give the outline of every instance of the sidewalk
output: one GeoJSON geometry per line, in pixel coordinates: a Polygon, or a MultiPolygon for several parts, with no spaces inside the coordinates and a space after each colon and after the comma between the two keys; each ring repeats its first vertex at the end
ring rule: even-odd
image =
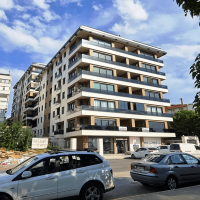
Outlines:
{"type": "Polygon", "coordinates": [[[200,198],[200,185],[196,185],[196,186],[185,187],[178,189],[174,190],[170,190],[159,192],[150,193],[142,195],[132,196],[120,198],[115,199],[118,200],[167,200],[171,199],[176,200],[196,200],[200,198]]]}
{"type": "Polygon", "coordinates": [[[121,159],[128,158],[126,159],[131,158],[131,155],[119,154],[104,154],[103,156],[104,158],[109,160],[110,159],[121,159]]]}

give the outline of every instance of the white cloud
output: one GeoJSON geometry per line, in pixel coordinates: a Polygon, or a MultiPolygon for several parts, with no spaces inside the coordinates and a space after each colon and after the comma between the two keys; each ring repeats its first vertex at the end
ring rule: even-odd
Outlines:
{"type": "Polygon", "coordinates": [[[163,44],[163,48],[167,51],[169,57],[175,57],[184,58],[184,60],[194,60],[199,52],[200,52],[200,45],[179,45],[169,44],[165,44],[164,46],[163,44]]]}
{"type": "Polygon", "coordinates": [[[52,11],[46,10],[43,14],[44,19],[48,22],[54,20],[61,18],[60,17],[60,16],[56,14],[56,13],[52,11]]]}
{"type": "Polygon", "coordinates": [[[0,10],[0,21],[1,19],[4,20],[8,20],[7,16],[6,16],[4,11],[2,10],[0,10]]]}
{"type": "Polygon", "coordinates": [[[14,3],[13,0],[1,0],[0,4],[0,8],[7,10],[8,10],[14,7],[14,3]]]}
{"type": "Polygon", "coordinates": [[[20,17],[25,20],[31,18],[31,15],[29,14],[24,14],[20,17]]]}
{"type": "Polygon", "coordinates": [[[118,11],[120,16],[124,19],[135,20],[146,20],[148,18],[148,14],[147,13],[140,2],[141,1],[127,0],[124,1],[120,0],[113,0],[113,4],[115,8],[116,7],[118,11]]]}
{"type": "Polygon", "coordinates": [[[50,6],[44,1],[46,0],[33,0],[33,4],[39,7],[40,8],[45,10],[49,8],[50,6]]]}
{"type": "Polygon", "coordinates": [[[60,0],[61,4],[63,5],[71,3],[77,3],[78,6],[82,6],[81,1],[83,0],[60,0]]]}
{"type": "Polygon", "coordinates": [[[100,4],[96,5],[94,5],[92,6],[95,11],[96,11],[100,10],[104,7],[100,4]]]}

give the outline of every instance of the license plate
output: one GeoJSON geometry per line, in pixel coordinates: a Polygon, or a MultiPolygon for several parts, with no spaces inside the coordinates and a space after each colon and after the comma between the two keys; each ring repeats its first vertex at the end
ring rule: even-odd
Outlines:
{"type": "Polygon", "coordinates": [[[144,171],[144,167],[139,166],[135,166],[135,169],[140,171],[144,171]]]}

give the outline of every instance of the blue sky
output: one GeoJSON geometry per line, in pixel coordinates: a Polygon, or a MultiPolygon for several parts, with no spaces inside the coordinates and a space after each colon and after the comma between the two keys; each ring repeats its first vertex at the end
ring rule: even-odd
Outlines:
{"type": "MultiPolygon", "coordinates": [[[[176,2],[172,0],[165,1],[155,0],[148,1],[142,0],[68,0],[0,0],[0,72],[6,72],[11,71],[12,79],[12,88],[32,62],[38,62],[47,63],[51,58],[80,25],[85,25],[120,35],[127,38],[160,47],[167,52],[167,55],[160,58],[164,60],[165,66],[162,71],[166,72],[167,80],[161,83],[169,86],[169,93],[164,95],[164,98],[169,98],[172,104],[180,103],[180,98],[183,98],[184,103],[192,103],[196,92],[191,75],[189,73],[190,66],[192,65],[196,56],[200,51],[200,31],[198,18],[185,17],[184,13],[181,8],[177,6],[176,2]]],[[[12,102],[13,88],[11,92],[7,116],[10,117],[12,102]]]]}

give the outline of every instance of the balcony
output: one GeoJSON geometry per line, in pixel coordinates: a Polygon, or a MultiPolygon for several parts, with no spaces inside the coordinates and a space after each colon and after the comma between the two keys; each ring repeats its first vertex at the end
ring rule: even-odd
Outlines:
{"type": "Polygon", "coordinates": [[[61,77],[62,75],[62,73],[58,74],[56,77],[57,79],[61,77]]]}
{"type": "Polygon", "coordinates": [[[58,62],[57,65],[58,67],[61,63],[62,65],[62,60],[58,62]]]}
{"type": "MultiPolygon", "coordinates": [[[[69,132],[81,130],[99,130],[103,131],[101,130],[110,131],[122,131],[121,128],[122,127],[114,126],[105,126],[91,125],[83,124],[83,125],[76,127],[71,128],[67,128],[67,132],[69,132]]],[[[162,132],[169,133],[174,133],[174,130],[172,129],[162,129],[156,128],[158,129],[153,128],[139,127],[123,127],[123,131],[138,132],[160,132],[158,133],[162,132]]]]}
{"type": "Polygon", "coordinates": [[[60,115],[56,115],[55,118],[55,120],[60,119],[60,115]]]}
{"type": "Polygon", "coordinates": [[[57,87],[56,90],[57,91],[58,91],[63,87],[61,85],[57,87]]]}
{"type": "Polygon", "coordinates": [[[102,62],[111,64],[116,65],[123,67],[125,67],[131,69],[147,72],[155,74],[157,74],[165,76],[165,73],[152,70],[144,68],[138,67],[133,65],[129,65],[122,63],[109,60],[99,58],[91,56],[84,54],[80,54],[82,55],[78,55],[80,56],[78,57],[72,62],[68,65],[68,69],[69,69],[76,63],[81,59],[83,58],[93,60],[102,62]]]}
{"type": "Polygon", "coordinates": [[[29,99],[34,100],[34,96],[29,96],[24,100],[27,101],[29,99]]]}
{"type": "Polygon", "coordinates": [[[67,97],[68,99],[77,94],[81,92],[86,92],[105,94],[115,96],[126,97],[130,98],[134,98],[148,100],[163,102],[170,103],[170,100],[169,99],[165,99],[152,97],[145,96],[133,94],[124,93],[120,92],[109,91],[105,90],[91,88],[83,87],[78,91],[67,95],[67,97]]]}
{"type": "Polygon", "coordinates": [[[127,51],[120,49],[112,47],[102,44],[95,43],[95,42],[82,39],[79,43],[77,43],[69,52],[69,56],[80,44],[84,43],[82,44],[89,44],[94,46],[98,46],[103,48],[108,49],[122,53],[127,54],[141,58],[148,59],[146,60],[151,60],[156,62],[163,63],[163,60],[152,58],[148,57],[138,54],[128,51],[127,51]]]}
{"type": "Polygon", "coordinates": [[[168,87],[164,85],[160,85],[158,84],[152,83],[141,81],[136,80],[132,79],[125,78],[121,77],[108,75],[106,74],[93,72],[82,70],[70,79],[68,80],[68,84],[69,83],[77,77],[83,74],[87,75],[91,75],[93,76],[106,78],[110,79],[115,80],[126,82],[134,83],[144,85],[155,87],[167,89],[168,87]]]}
{"type": "Polygon", "coordinates": [[[56,130],[55,132],[54,130],[54,135],[62,134],[63,135],[64,134],[64,130],[56,130]]]}
{"type": "Polygon", "coordinates": [[[88,111],[94,111],[107,112],[128,114],[141,115],[159,116],[162,117],[172,117],[172,114],[165,113],[151,112],[142,111],[136,110],[131,110],[119,109],[103,107],[91,106],[83,105],[76,108],[72,111],[68,111],[67,114],[68,115],[72,114],[76,112],[85,110],[88,111]]]}
{"type": "Polygon", "coordinates": [[[56,104],[61,103],[61,99],[59,99],[54,103],[56,104]]]}

